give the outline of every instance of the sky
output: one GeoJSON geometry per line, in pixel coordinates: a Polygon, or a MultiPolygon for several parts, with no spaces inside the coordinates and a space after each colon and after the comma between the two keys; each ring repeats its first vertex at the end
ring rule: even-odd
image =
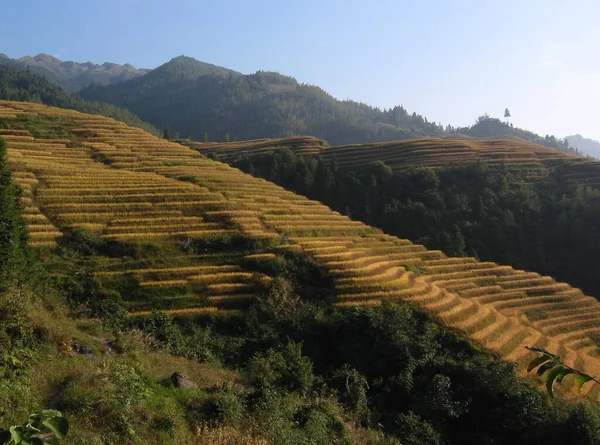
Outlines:
{"type": "Polygon", "coordinates": [[[154,68],[181,54],[248,74],[263,69],[293,76],[301,82],[318,85],[336,97],[364,102],[383,109],[402,104],[410,113],[414,111],[432,121],[459,126],[471,125],[482,114],[503,118],[505,108],[509,108],[514,126],[561,137],[577,133],[600,141],[600,117],[596,112],[600,99],[600,1],[596,0],[369,0],[51,0],[19,0],[3,4],[0,31],[0,52],[12,58],[47,53],[63,60],[126,63],[145,68],[154,68]]]}

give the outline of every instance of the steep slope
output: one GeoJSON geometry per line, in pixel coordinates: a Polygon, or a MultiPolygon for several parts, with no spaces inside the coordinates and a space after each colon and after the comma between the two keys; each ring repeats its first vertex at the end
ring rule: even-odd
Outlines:
{"type": "Polygon", "coordinates": [[[93,83],[110,84],[119,83],[145,74],[150,70],[144,69],[138,69],[129,64],[121,65],[108,62],[101,64],[95,64],[90,62],[84,63],[79,63],[71,61],[63,61],[47,54],[39,54],[33,57],[27,56],[16,59],[9,59],[8,57],[0,58],[4,62],[9,61],[18,66],[23,68],[27,68],[55,82],[70,92],[75,92],[93,83]]]}
{"type": "Polygon", "coordinates": [[[600,302],[563,283],[556,283],[552,278],[468,258],[449,258],[442,254],[391,236],[340,215],[322,205],[208,159],[193,150],[154,137],[109,119],[25,103],[0,102],[0,117],[12,128],[1,133],[7,142],[16,180],[24,186],[27,218],[33,243],[44,252],[79,229],[95,234],[99,243],[116,254],[90,258],[94,273],[104,286],[117,292],[122,279],[134,280],[142,290],[159,290],[150,301],[134,293],[121,295],[133,314],[144,316],[150,305],[167,308],[173,314],[231,314],[253,298],[252,288],[270,279],[252,266],[271,257],[276,251],[300,251],[309,254],[330,273],[335,285],[334,307],[379,305],[383,300],[400,300],[409,302],[508,360],[522,361],[532,358],[523,345],[543,346],[560,353],[569,364],[596,375],[600,369],[596,340],[600,327],[600,302]],[[163,257],[150,267],[142,261],[122,261],[119,251],[130,243],[150,243],[163,257]],[[187,254],[187,239],[195,246],[207,246],[218,241],[225,247],[222,255],[187,254]],[[43,126],[59,118],[67,124],[58,139],[44,139],[43,126]],[[233,238],[254,247],[251,256],[239,244],[227,252],[233,238]]]}
{"type": "Polygon", "coordinates": [[[550,171],[556,169],[567,182],[595,187],[600,187],[600,162],[574,154],[523,141],[507,139],[488,139],[484,140],[444,138],[411,139],[373,144],[360,144],[328,147],[320,141],[305,137],[302,144],[297,144],[298,138],[275,140],[245,141],[226,143],[207,143],[185,140],[181,142],[207,156],[216,156],[224,162],[232,163],[247,157],[276,150],[280,148],[288,148],[300,155],[317,155],[329,162],[333,162],[340,168],[356,168],[375,161],[382,161],[395,170],[413,167],[429,167],[434,168],[457,164],[484,162],[492,166],[501,166],[509,170],[522,173],[531,180],[538,180],[547,177],[550,171]]]}
{"type": "Polygon", "coordinates": [[[439,135],[443,133],[442,128],[415,114],[410,115],[401,107],[383,111],[360,103],[337,100],[318,87],[300,84],[293,78],[270,72],[258,72],[249,76],[207,65],[189,58],[178,57],[154,70],[146,76],[116,85],[88,88],[80,93],[86,98],[110,103],[129,109],[161,128],[169,128],[173,134],[178,132],[182,136],[202,140],[206,132],[211,140],[224,141],[226,134],[235,139],[253,139],[308,134],[325,139],[330,144],[379,141],[423,135],[439,135]]]}
{"type": "Polygon", "coordinates": [[[26,69],[9,64],[5,64],[0,59],[0,99],[34,102],[39,102],[48,105],[77,110],[82,112],[100,114],[117,119],[130,125],[138,127],[154,134],[158,134],[158,130],[129,111],[108,104],[96,102],[89,102],[74,94],[68,92],[43,76],[26,69]]]}

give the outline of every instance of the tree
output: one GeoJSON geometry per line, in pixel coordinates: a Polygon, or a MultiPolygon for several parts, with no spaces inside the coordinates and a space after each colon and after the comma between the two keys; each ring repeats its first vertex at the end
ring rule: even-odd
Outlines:
{"type": "Polygon", "coordinates": [[[507,125],[508,124],[508,120],[511,116],[510,112],[508,108],[506,108],[504,113],[504,117],[507,121],[507,125]]]}
{"type": "Polygon", "coordinates": [[[210,141],[208,133],[205,130],[203,137],[203,142],[207,143],[208,142],[210,141]]]}
{"type": "Polygon", "coordinates": [[[170,133],[168,128],[165,128],[163,131],[163,139],[168,140],[170,139],[170,133]]]}
{"type": "Polygon", "coordinates": [[[225,135],[225,142],[227,142],[227,143],[231,141],[231,138],[229,133],[227,132],[225,135]]]}

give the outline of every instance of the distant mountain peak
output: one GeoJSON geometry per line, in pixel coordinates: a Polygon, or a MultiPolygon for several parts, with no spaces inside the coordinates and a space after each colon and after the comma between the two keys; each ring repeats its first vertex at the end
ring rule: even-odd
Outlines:
{"type": "Polygon", "coordinates": [[[41,53],[37,55],[32,59],[38,62],[48,62],[61,64],[59,63],[63,62],[59,59],[51,55],[45,53],[41,53]]]}
{"type": "Polygon", "coordinates": [[[0,53],[0,59],[9,59],[9,57],[3,53],[0,53]]]}
{"type": "Polygon", "coordinates": [[[0,59],[6,62],[12,61],[18,65],[25,66],[29,66],[33,71],[46,77],[68,90],[72,92],[78,91],[88,86],[93,83],[112,84],[122,82],[145,74],[150,70],[138,69],[131,64],[121,65],[110,62],[106,62],[102,64],[97,64],[89,61],[83,63],[71,61],[62,61],[56,57],[45,53],[41,53],[33,57],[26,56],[13,60],[4,55],[0,59]]]}
{"type": "Polygon", "coordinates": [[[158,77],[167,76],[173,78],[193,80],[205,75],[227,75],[232,74],[237,75],[241,75],[241,73],[216,65],[200,61],[194,58],[183,55],[181,55],[174,58],[152,71],[152,75],[158,77]]]}

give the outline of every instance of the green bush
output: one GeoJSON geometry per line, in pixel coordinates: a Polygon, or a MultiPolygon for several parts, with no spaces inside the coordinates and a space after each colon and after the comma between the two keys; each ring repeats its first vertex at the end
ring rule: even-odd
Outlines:
{"type": "Polygon", "coordinates": [[[245,401],[242,395],[235,391],[232,385],[228,382],[224,382],[222,386],[217,391],[213,399],[208,406],[208,411],[211,418],[224,425],[238,428],[241,427],[246,417],[246,410],[245,401]]]}
{"type": "Polygon", "coordinates": [[[69,423],[60,411],[54,410],[44,410],[37,414],[30,415],[27,423],[10,427],[8,431],[0,429],[0,444],[15,445],[38,445],[58,439],[63,439],[67,436],[69,429],[69,423]]]}
{"type": "Polygon", "coordinates": [[[307,394],[314,382],[314,376],[312,368],[312,362],[306,357],[302,356],[302,344],[290,342],[280,350],[270,349],[263,353],[257,353],[250,361],[247,367],[247,372],[250,382],[256,387],[261,389],[270,388],[280,388],[290,391],[296,391],[302,394],[307,394]]]}

